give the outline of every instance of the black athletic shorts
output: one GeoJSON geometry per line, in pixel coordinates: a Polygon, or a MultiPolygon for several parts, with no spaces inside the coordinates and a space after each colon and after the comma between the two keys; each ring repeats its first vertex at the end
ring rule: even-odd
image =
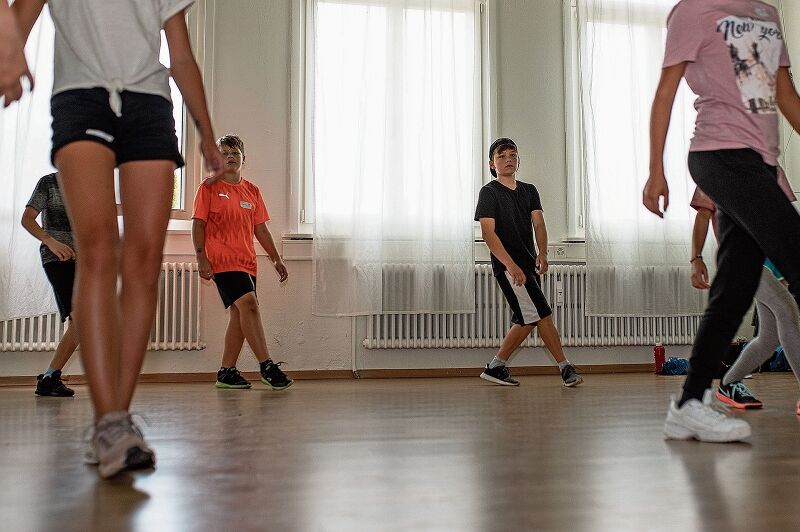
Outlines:
{"type": "Polygon", "coordinates": [[[532,325],[553,313],[541,289],[541,281],[539,275],[533,272],[524,272],[526,276],[526,282],[524,286],[515,286],[509,273],[505,271],[495,277],[503,293],[511,308],[512,314],[511,323],[521,325],[532,325]]]}
{"type": "Polygon", "coordinates": [[[153,160],[170,160],[175,162],[177,169],[185,165],[179,150],[175,129],[172,103],[161,96],[127,91],[121,92],[122,108],[122,117],[117,117],[110,107],[108,90],[101,88],[67,90],[54,95],[51,100],[52,124],[53,133],[51,157],[52,162],[57,151],[69,143],[86,140],[97,142],[115,151],[117,165],[132,161],[153,160]]]}
{"type": "Polygon", "coordinates": [[[236,271],[215,273],[213,278],[215,282],[222,300],[226,309],[230,307],[235,301],[250,292],[256,293],[256,277],[246,272],[236,271]]]}
{"type": "Polygon", "coordinates": [[[71,314],[71,307],[75,274],[75,260],[69,260],[67,261],[55,261],[42,264],[47,277],[53,288],[56,301],[59,309],[61,320],[63,323],[71,314]]]}

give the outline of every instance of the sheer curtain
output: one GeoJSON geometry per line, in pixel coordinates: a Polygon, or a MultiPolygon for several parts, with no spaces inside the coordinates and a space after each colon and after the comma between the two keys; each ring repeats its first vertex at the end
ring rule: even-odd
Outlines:
{"type": "MultiPolygon", "coordinates": [[[[690,248],[694,214],[689,204],[695,186],[688,172],[687,157],[696,114],[693,108],[694,96],[683,82],[676,98],[665,153],[665,169],[670,189],[669,208],[663,221],[642,207],[642,190],[649,173],[649,113],[660,75],[666,32],[666,19],[675,0],[578,0],[580,74],[584,144],[584,172],[587,188],[587,284],[586,305],[588,313],[606,316],[665,316],[703,313],[706,294],[691,287],[690,248]]],[[[714,237],[708,237],[710,247],[714,237]]]]}
{"type": "Polygon", "coordinates": [[[314,313],[320,315],[355,315],[386,312],[474,312],[473,186],[480,169],[481,137],[478,2],[471,0],[313,0],[313,41],[311,95],[312,158],[314,182],[314,313]]]}
{"type": "Polygon", "coordinates": [[[50,118],[50,97],[53,80],[53,55],[54,29],[48,11],[44,9],[31,34],[25,51],[29,66],[35,78],[36,90],[5,110],[0,109],[0,226],[0,320],[37,315],[55,311],[56,307],[50,286],[41,267],[38,241],[28,234],[20,225],[21,216],[39,178],[54,171],[49,161],[51,141],[50,118]]]}

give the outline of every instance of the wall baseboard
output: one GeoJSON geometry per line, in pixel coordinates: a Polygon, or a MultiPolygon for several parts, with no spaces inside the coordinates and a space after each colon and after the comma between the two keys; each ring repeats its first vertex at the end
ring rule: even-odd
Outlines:
{"type": "MultiPolygon", "coordinates": [[[[362,378],[366,379],[397,378],[429,378],[476,377],[483,368],[431,368],[429,369],[366,369],[357,371],[357,377],[349,370],[305,370],[289,372],[292,378],[298,380],[345,379],[362,378]]],[[[216,378],[216,373],[168,373],[144,374],[140,376],[139,383],[213,383],[216,378]]],[[[576,365],[580,372],[585,374],[644,373],[653,373],[654,364],[602,364],[600,365],[576,365]]],[[[558,371],[556,366],[521,366],[513,368],[513,375],[518,376],[547,375],[557,375],[558,371]]],[[[36,376],[0,376],[0,387],[13,386],[35,386],[36,376]]],[[[65,375],[64,382],[73,385],[87,384],[85,375],[65,375]]],[[[260,377],[258,372],[241,372],[248,380],[257,381],[260,377]]]]}

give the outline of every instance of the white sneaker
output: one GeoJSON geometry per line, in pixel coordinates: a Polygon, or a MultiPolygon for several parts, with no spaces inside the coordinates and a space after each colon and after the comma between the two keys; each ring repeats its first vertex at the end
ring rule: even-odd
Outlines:
{"type": "Polygon", "coordinates": [[[94,461],[98,464],[100,475],[104,478],[108,478],[120,472],[155,468],[155,455],[145,442],[139,429],[131,419],[130,413],[123,411],[107,413],[97,422],[92,439],[92,453],[87,452],[85,458],[88,463],[94,461]]]}
{"type": "Polygon", "coordinates": [[[664,435],[666,439],[676,439],[680,440],[695,439],[706,442],[715,442],[720,443],[741,441],[751,435],[751,429],[748,423],[740,419],[728,416],[716,410],[711,407],[713,395],[712,389],[707,389],[704,394],[703,402],[693,399],[688,400],[682,407],[678,408],[675,397],[672,398],[664,426],[664,435]]]}

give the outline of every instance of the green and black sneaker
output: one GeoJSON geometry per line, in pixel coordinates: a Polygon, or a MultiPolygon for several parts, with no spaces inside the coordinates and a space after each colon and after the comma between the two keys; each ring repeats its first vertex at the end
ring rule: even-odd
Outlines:
{"type": "Polygon", "coordinates": [[[247,389],[251,388],[251,383],[245,379],[235,367],[228,368],[220,368],[217,375],[217,381],[215,384],[215,388],[228,389],[247,389]]]}
{"type": "Polygon", "coordinates": [[[279,367],[283,362],[275,363],[270,359],[260,363],[261,382],[269,387],[273,390],[283,390],[291,386],[294,381],[285,374],[279,367]]]}

